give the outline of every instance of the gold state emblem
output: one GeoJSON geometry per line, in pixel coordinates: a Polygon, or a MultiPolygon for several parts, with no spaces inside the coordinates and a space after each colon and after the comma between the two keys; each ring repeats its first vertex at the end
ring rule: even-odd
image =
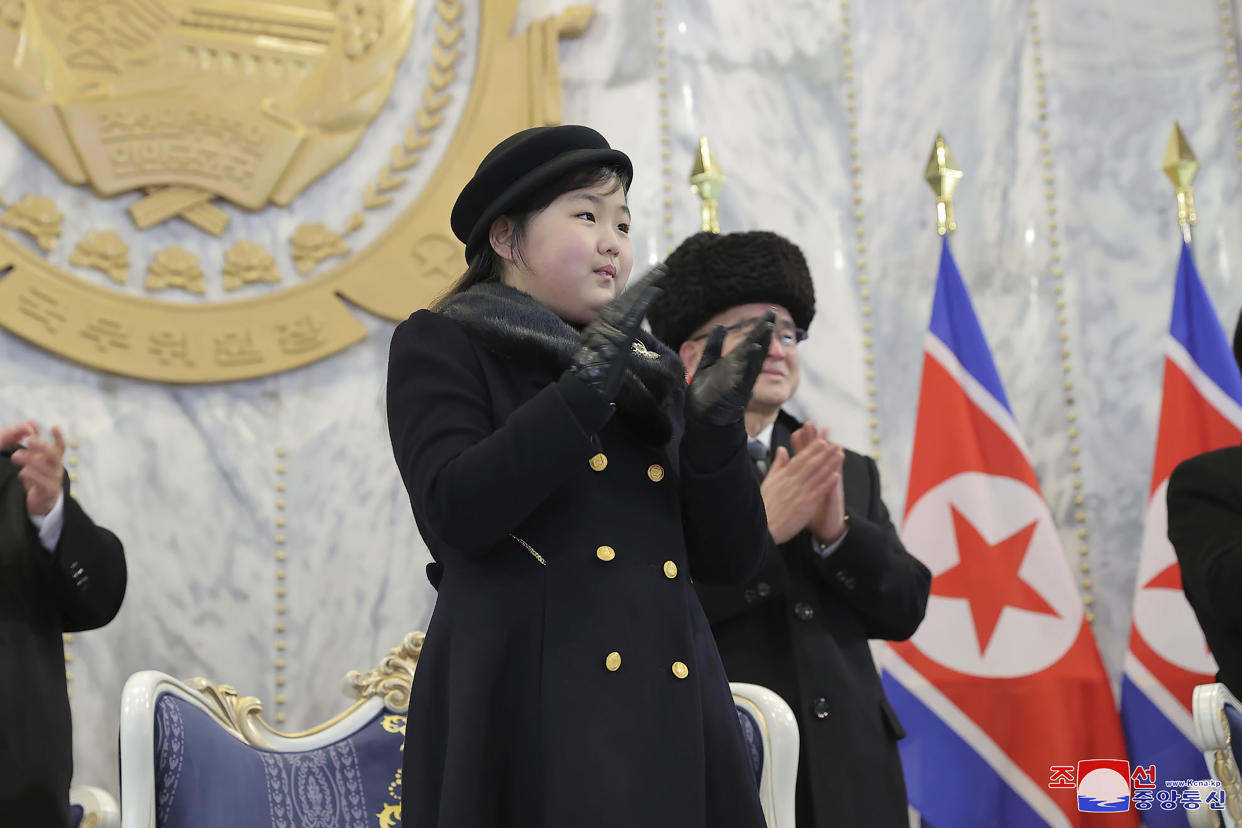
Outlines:
{"type": "Polygon", "coordinates": [[[0,273],[0,325],[36,344],[94,368],[160,381],[197,382],[250,378],[309,363],[363,338],[367,331],[341,298],[387,319],[401,318],[431,300],[462,269],[461,248],[447,227],[451,202],[481,156],[505,135],[526,126],[560,121],[557,38],[581,34],[591,9],[577,6],[514,37],[509,35],[517,0],[434,0],[418,18],[415,0],[53,0],[0,0],[0,120],[0,149],[28,155],[0,185],[0,273]]]}

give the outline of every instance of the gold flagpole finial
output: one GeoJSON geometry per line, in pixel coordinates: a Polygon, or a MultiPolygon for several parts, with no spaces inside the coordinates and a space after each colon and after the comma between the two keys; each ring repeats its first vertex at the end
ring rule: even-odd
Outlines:
{"type": "Polygon", "coordinates": [[[942,237],[955,230],[956,226],[953,205],[953,194],[963,175],[962,171],[956,167],[956,163],[943,138],[942,134],[937,132],[932,152],[925,171],[925,178],[937,196],[937,231],[942,237]]]}
{"type": "Polygon", "coordinates": [[[701,230],[718,234],[720,230],[717,212],[718,204],[717,200],[725,182],[726,178],[716,163],[706,136],[701,136],[694,164],[689,181],[701,200],[701,230]]]}
{"type": "Polygon", "coordinates": [[[1183,232],[1184,238],[1189,244],[1191,229],[1197,220],[1193,197],[1193,181],[1199,169],[1199,164],[1179,124],[1175,121],[1164,158],[1163,170],[1175,186],[1178,205],[1178,222],[1183,232]]]}

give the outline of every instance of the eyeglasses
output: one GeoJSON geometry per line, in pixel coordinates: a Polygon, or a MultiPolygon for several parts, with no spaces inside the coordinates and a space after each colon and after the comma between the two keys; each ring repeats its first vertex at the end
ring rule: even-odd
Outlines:
{"type": "MultiPolygon", "coordinates": [[[[779,320],[775,324],[774,336],[782,347],[795,347],[807,339],[808,335],[807,330],[794,326],[790,323],[779,320]]],[[[726,337],[734,334],[744,337],[753,331],[756,326],[764,320],[766,316],[759,316],[745,319],[725,327],[726,337]]],[[[711,332],[709,331],[689,338],[689,341],[696,341],[708,338],[711,332]]]]}

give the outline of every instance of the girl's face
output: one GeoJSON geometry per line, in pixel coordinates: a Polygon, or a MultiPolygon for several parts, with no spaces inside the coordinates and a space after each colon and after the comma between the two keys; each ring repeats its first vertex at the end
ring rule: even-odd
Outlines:
{"type": "Polygon", "coordinates": [[[624,187],[614,178],[600,184],[566,192],[527,219],[518,251],[512,246],[513,223],[504,216],[493,225],[491,239],[493,247],[504,261],[504,282],[529,294],[570,323],[584,324],[594,320],[601,308],[623,290],[631,272],[633,256],[629,232],[630,213],[624,187]]]}

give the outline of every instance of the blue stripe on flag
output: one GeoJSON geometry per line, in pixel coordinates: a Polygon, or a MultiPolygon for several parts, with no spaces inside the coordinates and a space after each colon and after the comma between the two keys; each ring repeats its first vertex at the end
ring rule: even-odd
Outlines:
{"type": "Polygon", "coordinates": [[[952,255],[947,236],[942,241],[942,252],[933,305],[930,331],[950,349],[969,374],[985,388],[1012,414],[1007,398],[966,288],[952,255]]]}
{"type": "MultiPolygon", "coordinates": [[[[1121,695],[1122,721],[1132,767],[1154,765],[1156,770],[1156,792],[1163,790],[1174,790],[1180,801],[1181,789],[1165,789],[1164,780],[1209,779],[1210,775],[1202,753],[1185,736],[1150,700],[1128,676],[1123,676],[1121,695]]],[[[1182,808],[1166,812],[1157,805],[1143,813],[1142,818],[1147,828],[1187,828],[1188,822],[1182,808]]]]}
{"type": "Polygon", "coordinates": [[[1231,347],[1197,271],[1190,247],[1183,242],[1176,283],[1170,332],[1174,339],[1183,345],[1200,369],[1233,400],[1242,406],[1242,378],[1231,347]]]}
{"type": "Polygon", "coordinates": [[[942,828],[1043,828],[1048,824],[1009,786],[991,765],[976,752],[948,725],[889,673],[882,674],[883,685],[890,703],[910,734],[898,743],[911,805],[932,825],[942,828]]]}

